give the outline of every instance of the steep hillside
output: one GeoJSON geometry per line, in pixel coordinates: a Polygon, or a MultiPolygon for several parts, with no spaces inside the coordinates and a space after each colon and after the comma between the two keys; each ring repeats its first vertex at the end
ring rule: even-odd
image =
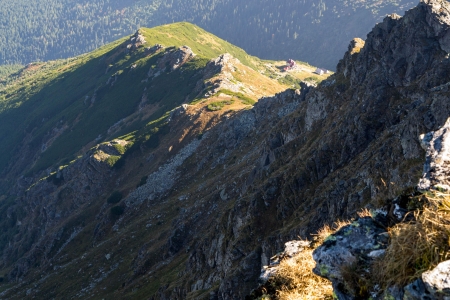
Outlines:
{"type": "MultiPolygon", "coordinates": [[[[214,73],[204,75],[202,71],[210,59],[215,58],[224,53],[229,53],[247,66],[256,70],[260,65],[266,74],[276,76],[276,72],[267,69],[261,62],[249,56],[243,51],[186,22],[150,29],[142,29],[138,32],[146,42],[140,46],[128,38],[117,41],[94,52],[74,59],[44,63],[32,63],[19,72],[9,77],[0,92],[2,117],[0,121],[0,135],[5,146],[1,149],[0,169],[4,171],[15,154],[15,165],[9,165],[18,174],[26,171],[35,172],[49,167],[59,160],[59,165],[65,165],[76,157],[80,145],[107,140],[114,136],[127,133],[141,127],[152,119],[157,119],[180,104],[192,101],[204,94],[211,87],[203,86],[197,81],[209,79],[214,73]],[[32,163],[23,160],[19,155],[23,155],[28,147],[33,154],[38,147],[40,150],[32,163]],[[17,146],[22,141],[22,151],[17,146]],[[189,47],[177,49],[185,44],[189,47]]],[[[253,100],[265,93],[261,92],[253,92],[253,100]]],[[[280,90],[280,88],[273,90],[268,89],[269,94],[280,90]]]]}
{"type": "MultiPolygon", "coordinates": [[[[450,19],[448,2],[441,0],[425,0],[401,17],[394,14],[388,16],[369,33],[366,40],[353,39],[336,72],[316,86],[303,82],[297,90],[285,89],[286,73],[278,72],[275,63],[259,61],[219,40],[211,41],[195,27],[179,24],[171,28],[176,35],[158,28],[152,33],[161,35],[160,43],[168,45],[162,38],[170,38],[177,47],[151,55],[143,76],[136,76],[140,94],[151,88],[151,83],[176,74],[188,78],[166,87],[168,92],[177,92],[194,78],[192,88],[171,105],[158,104],[165,110],[142,123],[125,120],[123,130],[111,125],[95,132],[93,143],[87,145],[74,162],[60,168],[53,164],[49,174],[37,172],[38,162],[43,161],[36,152],[13,159],[5,176],[13,180],[25,171],[36,176],[22,176],[2,201],[2,249],[0,297],[8,299],[40,298],[138,299],[244,299],[257,284],[261,268],[293,238],[307,239],[321,227],[338,219],[352,219],[361,208],[375,209],[383,207],[389,212],[386,219],[395,218],[395,208],[401,204],[392,202],[395,197],[411,194],[422,176],[426,154],[422,146],[435,138],[433,148],[444,148],[437,133],[444,131],[449,118],[450,46],[450,19]],[[205,60],[200,73],[190,74],[189,63],[199,62],[200,53],[222,49],[232,54],[205,60]],[[184,35],[197,34],[197,44],[175,41],[184,35]],[[160,69],[167,65],[172,70],[183,61],[188,61],[177,70],[163,74],[160,69]],[[176,48],[185,43],[198,55],[193,58],[187,48],[176,48]],[[36,162],[33,167],[21,163],[21,159],[36,162]],[[94,141],[99,133],[108,139],[94,141]]],[[[91,65],[111,64],[114,69],[102,80],[115,88],[122,81],[137,90],[129,78],[141,63],[127,60],[131,69],[115,67],[114,56],[120,48],[135,48],[122,41],[91,65]]],[[[309,66],[300,65],[290,76],[311,77],[309,66]]],[[[90,106],[94,107],[106,92],[99,88],[90,106]]],[[[143,29],[143,36],[152,46],[150,31],[143,29]]],[[[145,46],[129,57],[145,55],[145,46]]],[[[439,168],[439,175],[448,178],[448,170],[439,168]]],[[[427,173],[436,171],[428,159],[427,173]]],[[[54,164],[60,157],[52,154],[54,164]]],[[[142,41],[138,35],[132,43],[142,41]]],[[[134,91],[125,89],[127,97],[134,91]]]]}
{"type": "Polygon", "coordinates": [[[395,12],[400,14],[415,5],[417,1],[403,0],[377,1],[318,0],[272,1],[251,0],[244,2],[236,0],[172,0],[168,1],[154,0],[129,1],[103,0],[93,3],[81,0],[73,1],[42,0],[38,2],[21,0],[4,1],[0,11],[1,24],[0,29],[0,64],[20,63],[24,64],[35,61],[66,58],[93,50],[100,46],[133,32],[142,25],[150,27],[174,22],[189,21],[243,48],[249,53],[268,59],[298,59],[333,70],[345,49],[347,40],[355,36],[363,36],[387,14],[395,12]]]}
{"type": "MultiPolygon", "coordinates": [[[[151,29],[142,28],[132,36],[103,47],[89,54],[67,60],[31,64],[5,78],[0,89],[1,104],[0,137],[4,145],[1,151],[2,192],[0,207],[2,233],[0,237],[0,249],[4,255],[1,264],[0,282],[8,281],[16,289],[15,281],[53,267],[56,257],[65,256],[64,249],[75,250],[70,242],[78,236],[87,238],[75,252],[88,250],[93,243],[101,243],[111,233],[113,222],[120,221],[125,208],[120,200],[135,189],[137,185],[144,185],[151,172],[158,170],[169,172],[157,185],[162,189],[172,182],[169,175],[194,151],[209,129],[239,111],[249,109],[260,99],[298,85],[301,78],[317,83],[329,75],[313,75],[315,68],[300,62],[293,70],[283,71],[284,62],[263,61],[248,55],[242,50],[188,23],[176,23],[151,29]],[[163,166],[167,160],[171,161],[167,170],[163,166]]],[[[41,293],[56,293],[55,297],[65,297],[74,291],[71,287],[65,292],[43,289],[41,293]]],[[[87,277],[77,277],[81,282],[67,282],[67,286],[83,284],[87,277]]],[[[2,291],[10,285],[1,285],[2,291]]]]}

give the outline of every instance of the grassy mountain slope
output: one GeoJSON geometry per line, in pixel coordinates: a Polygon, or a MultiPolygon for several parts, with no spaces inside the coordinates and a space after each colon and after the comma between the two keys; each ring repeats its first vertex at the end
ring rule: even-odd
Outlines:
{"type": "MultiPolygon", "coordinates": [[[[320,82],[329,75],[313,75],[315,68],[299,61],[296,69],[283,72],[284,62],[263,61],[189,23],[176,23],[151,29],[143,28],[136,35],[119,40],[90,53],[72,59],[30,64],[5,78],[0,89],[0,140],[6,145],[1,149],[2,189],[0,200],[0,251],[6,255],[0,264],[0,291],[17,293],[16,279],[26,277],[26,285],[44,273],[49,276],[36,293],[39,297],[46,294],[60,299],[79,292],[79,286],[90,286],[89,277],[68,275],[63,285],[57,284],[60,279],[52,270],[54,265],[70,263],[65,267],[78,268],[82,262],[73,263],[82,252],[90,253],[88,263],[102,262],[104,248],[92,249],[93,244],[109,245],[114,222],[120,220],[124,207],[120,198],[109,200],[115,190],[124,197],[146,183],[146,178],[188,145],[202,140],[213,127],[240,111],[246,111],[261,98],[271,96],[288,88],[299,88],[299,80],[320,82]],[[137,37],[146,41],[143,45],[136,44],[137,37]]],[[[138,246],[145,239],[155,239],[163,232],[169,233],[172,229],[168,218],[150,231],[150,235],[145,231],[138,233],[143,236],[130,248],[121,248],[127,263],[111,270],[116,279],[107,283],[107,290],[99,294],[111,296],[122,282],[121,272],[134,281],[133,252],[125,253],[138,246]]],[[[163,215],[177,214],[177,207],[172,199],[170,205],[157,208],[135,219],[125,231],[132,233],[134,227],[146,228],[148,218],[154,218],[153,213],[159,210],[163,215]]],[[[155,293],[164,281],[146,287],[145,291],[155,293]]],[[[167,242],[163,239],[152,248],[156,252],[167,242]]],[[[121,245],[120,240],[113,239],[114,246],[121,245]]],[[[182,257],[174,263],[179,268],[179,263],[186,258],[182,257]]],[[[70,272],[76,275],[79,269],[70,272]]]]}
{"type": "MultiPolygon", "coordinates": [[[[125,53],[129,42],[118,44],[88,69],[104,79],[81,102],[87,101],[79,120],[96,123],[83,115],[102,116],[96,106],[122,92],[114,89],[121,84],[126,91],[125,100],[138,89],[140,97],[130,114],[106,129],[95,131],[104,137],[78,146],[84,149],[76,160],[60,169],[57,154],[51,168],[32,177],[20,176],[32,166],[21,161],[41,163],[45,153],[68,134],[72,140],[83,138],[81,132],[71,135],[83,121],[74,122],[60,135],[55,131],[33,148],[32,141],[40,126],[26,136],[7,174],[18,183],[1,199],[0,220],[1,229],[0,297],[9,299],[40,298],[143,299],[243,299],[255,287],[262,267],[293,238],[307,239],[325,224],[338,219],[352,219],[362,207],[369,209],[384,208],[388,219],[395,218],[397,205],[406,211],[409,204],[402,196],[412,192],[422,174],[425,159],[423,134],[441,132],[448,123],[450,67],[447,36],[450,29],[448,9],[441,9],[442,0],[420,3],[417,9],[402,18],[392,15],[376,26],[365,43],[359,39],[352,40],[348,51],[340,62],[337,72],[315,87],[301,84],[302,90],[288,89],[271,97],[267,96],[297,84],[296,78],[315,80],[308,65],[300,64],[297,70],[281,72],[281,64],[244,56],[239,57],[247,66],[229,55],[221,55],[207,62],[199,55],[206,43],[221,49],[221,42],[198,37],[197,56],[191,56],[187,48],[168,48],[152,51],[138,48],[127,57],[125,53]],[[172,109],[170,94],[185,89],[182,105],[172,109]],[[190,70],[201,62],[204,66],[191,75],[190,70]],[[96,71],[97,64],[103,64],[103,72],[96,71]],[[178,82],[173,74],[186,78],[178,82]],[[154,103],[154,98],[167,100],[154,103]]],[[[196,34],[194,27],[187,32],[181,25],[180,34],[196,34]]],[[[160,38],[172,38],[170,32],[160,38]]]]}
{"type": "MultiPolygon", "coordinates": [[[[423,1],[417,10],[403,19],[393,14],[375,28],[367,42],[353,40],[336,73],[316,88],[303,84],[301,91],[289,89],[272,97],[266,97],[296,85],[296,78],[312,80],[311,66],[299,63],[298,69],[282,73],[280,64],[256,59],[188,24],[175,24],[153,30],[142,29],[142,36],[120,41],[67,73],[67,77],[56,76],[27,99],[18,97],[21,92],[33,91],[33,86],[20,92],[14,80],[25,82],[28,77],[16,76],[9,84],[4,110],[5,116],[32,104],[33,111],[24,119],[35,121],[26,130],[5,175],[18,183],[1,198],[0,221],[1,228],[0,297],[14,299],[32,298],[155,299],[243,299],[256,284],[262,266],[292,238],[307,238],[324,224],[340,218],[351,219],[361,207],[376,208],[383,206],[394,215],[392,199],[416,186],[423,168],[424,154],[419,138],[421,134],[435,131],[448,121],[449,78],[448,41],[431,31],[448,29],[446,13],[433,13],[423,1]],[[167,48],[133,47],[145,37],[149,46],[160,43],[167,48]],[[65,83],[65,78],[80,82],[80,86],[65,83]],[[64,95],[56,108],[50,102],[64,95]],[[183,44],[188,44],[197,56],[192,54],[183,44]],[[36,176],[22,177],[25,172],[36,176]],[[220,55],[223,50],[233,55],[220,55]],[[45,118],[53,118],[49,126],[45,118]]],[[[61,71],[65,62],[56,62],[46,68],[61,71]]]]}
{"type": "Polygon", "coordinates": [[[74,159],[81,146],[90,143],[98,137],[97,142],[107,139],[107,130],[117,122],[135,112],[144,95],[148,98],[148,104],[153,105],[155,111],[149,116],[139,118],[128,124],[128,129],[123,128],[120,132],[126,133],[140,127],[151,119],[156,119],[182,103],[191,101],[198,95],[193,93],[194,88],[201,76],[199,72],[209,60],[223,53],[229,53],[251,68],[256,68],[259,62],[256,58],[251,57],[242,50],[188,23],[179,23],[150,29],[141,29],[147,43],[133,52],[126,54],[127,37],[82,56],[69,60],[32,64],[13,76],[14,80],[5,84],[0,91],[1,106],[0,133],[1,140],[4,145],[0,151],[0,168],[4,171],[14,152],[18,153],[18,146],[24,141],[33,148],[39,147],[43,150],[33,166],[25,168],[34,172],[49,167],[57,161],[61,164],[65,164],[74,159]],[[183,45],[189,46],[196,55],[194,59],[188,62],[183,70],[169,72],[144,83],[150,68],[164,55],[164,51],[151,54],[145,48],[160,43],[166,47],[178,48],[183,45]],[[113,86],[106,82],[116,80],[113,86]]]}

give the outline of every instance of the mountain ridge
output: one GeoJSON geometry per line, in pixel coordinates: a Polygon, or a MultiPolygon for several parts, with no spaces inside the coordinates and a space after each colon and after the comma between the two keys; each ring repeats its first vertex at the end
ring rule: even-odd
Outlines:
{"type": "MultiPolygon", "coordinates": [[[[105,244],[105,238],[115,231],[114,222],[119,222],[127,210],[125,196],[154,177],[150,173],[159,169],[167,173],[155,182],[162,187],[170,183],[176,169],[208,134],[208,130],[224,119],[229,118],[238,111],[250,108],[260,97],[272,95],[287,88],[298,80],[308,78],[319,81],[328,75],[313,76],[314,67],[301,63],[291,72],[281,72],[285,64],[260,60],[190,24],[180,23],[151,29],[143,28],[130,37],[120,40],[89,55],[48,66],[53,73],[47,80],[60,90],[65,90],[64,80],[73,87],[73,76],[86,91],[81,91],[74,98],[80,110],[73,110],[73,121],[62,111],[66,118],[54,117],[55,121],[40,117],[47,113],[45,103],[35,104],[40,112],[31,111],[36,129],[30,131],[17,151],[18,159],[13,158],[5,172],[1,208],[3,232],[1,245],[3,254],[1,277],[12,283],[25,277],[33,278],[43,270],[52,278],[59,264],[53,257],[67,257],[66,251],[80,247],[89,252],[90,244],[105,244]],[[89,124],[97,124],[99,117],[89,113],[103,102],[101,113],[117,108],[113,101],[122,101],[125,106],[133,94],[135,98],[125,118],[118,117],[105,126],[87,126],[98,131],[75,135],[89,124]],[[47,153],[48,165],[39,167],[40,157],[47,153]],[[66,151],[57,145],[68,141],[72,151],[66,151]],[[161,98],[171,100],[153,105],[151,100],[161,98]],[[60,158],[51,151],[52,147],[63,154],[62,165],[60,158]],[[224,51],[233,53],[237,58],[229,54],[215,55],[224,51]],[[84,68],[90,72],[77,72],[77,68],[84,68]],[[80,130],[75,127],[87,120],[80,130]],[[72,248],[73,240],[79,246],[72,248]],[[164,167],[166,159],[171,163],[164,167]],[[215,51],[209,44],[215,45],[215,51]]],[[[37,84],[36,77],[46,73],[45,65],[27,77],[27,72],[33,65],[20,73],[16,87],[14,80],[6,86],[4,92],[23,103],[27,104],[27,92],[17,92],[27,80],[37,84]]],[[[46,89],[65,100],[65,96],[51,86],[43,85],[46,89]]],[[[19,285],[3,291],[3,296],[23,285],[19,285]]],[[[141,262],[136,262],[135,267],[137,274],[141,262]]],[[[126,269],[120,268],[121,272],[129,273],[126,269]]],[[[168,188],[163,189],[162,194],[167,192],[168,188]]],[[[120,270],[113,268],[111,272],[120,270]]]]}
{"type": "MultiPolygon", "coordinates": [[[[413,190],[422,175],[425,155],[419,136],[443,127],[449,117],[448,88],[450,60],[446,48],[450,24],[446,20],[448,3],[440,0],[425,0],[401,17],[391,15],[373,29],[365,42],[359,39],[353,40],[334,74],[316,86],[302,82],[299,90],[290,89],[260,99],[252,108],[228,111],[227,106],[243,100],[241,95],[218,89],[215,96],[226,102],[221,110],[215,111],[217,104],[208,109],[208,98],[177,108],[171,114],[146,125],[143,143],[135,140],[123,163],[111,168],[98,156],[88,154],[73,164],[56,172],[27,191],[22,191],[7,212],[14,229],[6,240],[11,243],[3,252],[2,271],[11,281],[2,287],[2,297],[17,298],[28,296],[113,298],[190,299],[243,299],[255,288],[262,266],[267,265],[273,255],[283,250],[285,241],[297,238],[308,239],[324,225],[343,218],[352,219],[361,208],[373,209],[385,207],[388,218],[394,218],[395,198],[413,190]],[[69,176],[74,170],[81,176],[97,172],[106,181],[91,185],[69,176]],[[67,214],[58,226],[53,225],[60,212],[67,214]],[[113,197],[114,190],[122,194],[121,198],[113,197]],[[57,285],[64,277],[64,287],[57,285]],[[82,192],[93,197],[87,200],[82,192]]],[[[92,151],[115,154],[125,142],[108,141],[92,151]]],[[[221,57],[209,62],[215,64],[225,60],[221,57]]],[[[249,74],[252,68],[234,71],[249,74]]],[[[255,73],[265,72],[257,67],[255,73]]],[[[126,135],[119,139],[128,142],[126,135]]]]}
{"type": "Polygon", "coordinates": [[[386,14],[394,12],[401,13],[406,9],[413,7],[415,2],[406,0],[376,1],[347,1],[343,0],[295,1],[274,3],[269,1],[248,1],[244,4],[236,0],[174,1],[147,0],[139,1],[119,1],[113,0],[90,3],[83,1],[64,1],[56,3],[52,0],[47,0],[43,3],[26,3],[22,0],[6,3],[0,11],[3,22],[0,28],[0,55],[0,64],[20,63],[25,64],[39,60],[47,60],[65,58],[87,52],[123,36],[132,33],[140,27],[150,27],[182,21],[189,21],[243,48],[250,53],[266,59],[296,59],[333,70],[346,46],[346,41],[354,36],[360,36],[369,31],[374,23],[381,21],[386,14]]]}

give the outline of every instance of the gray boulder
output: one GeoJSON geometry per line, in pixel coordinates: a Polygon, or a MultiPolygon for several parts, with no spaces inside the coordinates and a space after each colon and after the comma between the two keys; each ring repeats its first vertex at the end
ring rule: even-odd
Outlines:
{"type": "Polygon", "coordinates": [[[422,275],[422,279],[425,285],[427,291],[436,299],[450,299],[450,260],[448,260],[439,264],[437,267],[430,271],[424,272],[422,275]]]}
{"type": "Polygon", "coordinates": [[[388,243],[388,239],[385,228],[381,226],[373,219],[369,217],[365,217],[359,219],[351,224],[344,227],[328,237],[323,244],[316,249],[313,253],[313,259],[317,262],[316,266],[313,270],[314,273],[331,281],[335,292],[339,299],[356,299],[359,292],[355,288],[350,285],[345,273],[345,269],[354,270],[355,266],[361,273],[353,275],[362,278],[366,276],[365,272],[369,269],[372,261],[378,256],[383,255],[388,243]]]}

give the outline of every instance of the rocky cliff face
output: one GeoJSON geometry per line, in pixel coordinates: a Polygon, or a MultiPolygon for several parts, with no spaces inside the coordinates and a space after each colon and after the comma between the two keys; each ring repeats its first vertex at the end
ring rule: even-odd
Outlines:
{"type": "MultiPolygon", "coordinates": [[[[223,123],[215,141],[218,156],[208,155],[211,167],[237,152],[233,149],[252,149],[245,158],[253,163],[246,170],[241,168],[237,176],[245,179],[219,186],[217,192],[223,191],[237,202],[227,215],[227,221],[205,239],[188,266],[189,270],[198,270],[198,277],[205,270],[214,269],[213,274],[223,268],[226,256],[235,253],[241,258],[230,257],[225,265],[239,271],[225,276],[216,295],[220,298],[240,297],[242,282],[254,280],[250,274],[255,274],[259,264],[267,264],[268,258],[281,248],[281,243],[289,236],[299,235],[305,237],[323,224],[339,218],[351,218],[360,207],[379,207],[409,187],[414,187],[421,176],[425,154],[420,145],[420,135],[443,126],[448,119],[448,92],[438,87],[449,82],[449,63],[445,42],[448,27],[447,18],[447,3],[442,1],[422,2],[403,17],[389,16],[369,34],[364,44],[360,41],[353,44],[339,66],[337,73],[317,88],[301,94],[289,93],[259,102],[254,109],[230,120],[234,126],[223,123]],[[222,253],[217,264],[215,260],[203,258],[212,245],[223,250],[214,250],[212,254],[222,253]],[[222,241],[227,240],[226,231],[232,234],[227,247],[222,241]],[[251,246],[249,241],[260,241],[251,246]],[[236,266],[244,261],[244,267],[236,266]]],[[[205,276],[203,289],[214,282],[205,276]]],[[[220,184],[232,176],[226,174],[220,184]]],[[[208,157],[206,153],[200,157],[208,157]]]]}
{"type": "MultiPolygon", "coordinates": [[[[420,136],[443,127],[449,116],[450,60],[448,56],[449,11],[447,1],[424,1],[401,17],[394,15],[388,16],[368,34],[366,41],[354,40],[338,66],[338,72],[316,87],[304,85],[300,91],[288,90],[273,97],[262,98],[252,109],[226,112],[207,119],[200,118],[208,111],[187,106],[172,116],[169,125],[172,137],[161,139],[157,156],[143,150],[129,157],[126,163],[135,169],[146,168],[146,176],[138,188],[125,182],[132,169],[120,170],[113,176],[107,171],[91,176],[101,168],[95,158],[86,157],[79,162],[82,172],[63,170],[47,181],[30,190],[23,200],[27,213],[33,212],[36,216],[30,224],[38,236],[51,229],[51,222],[65,214],[65,209],[57,207],[57,198],[62,192],[80,211],[72,210],[73,221],[65,226],[58,246],[46,264],[49,245],[36,238],[31,239],[34,249],[27,253],[43,278],[39,280],[27,264],[20,261],[9,274],[10,278],[22,278],[22,284],[3,292],[4,297],[19,298],[28,287],[30,295],[89,295],[137,298],[150,295],[155,299],[242,299],[255,287],[262,265],[267,265],[270,257],[281,250],[286,241],[298,237],[306,238],[324,224],[339,219],[353,217],[360,208],[391,207],[393,199],[406,189],[416,186],[422,173],[425,156],[420,136]],[[121,214],[111,215],[107,204],[98,199],[88,207],[92,197],[105,194],[111,188],[122,188],[129,192],[119,203],[121,214]],[[64,291],[53,284],[55,279],[65,275],[69,288],[64,291]],[[31,205],[41,197],[54,197],[54,205],[31,205]],[[72,191],[59,190],[58,185],[60,178],[72,182],[72,191]],[[90,194],[77,187],[77,182],[85,180],[91,188],[90,194]]],[[[223,57],[210,64],[219,64],[228,57],[223,57]]],[[[9,258],[15,246],[3,256],[9,258]]]]}
{"type": "Polygon", "coordinates": [[[444,43],[446,32],[445,1],[421,2],[418,7],[406,13],[405,17],[389,16],[370,33],[364,45],[361,41],[354,42],[339,66],[337,73],[317,88],[297,94],[290,91],[271,99],[262,99],[253,110],[237,115],[210,132],[207,149],[200,146],[198,156],[202,168],[214,169],[220,166],[224,175],[217,177],[215,187],[204,193],[216,194],[215,198],[196,194],[205,204],[208,211],[226,199],[234,199],[235,203],[222,216],[220,221],[210,221],[205,224],[211,231],[195,242],[195,251],[191,252],[187,268],[189,273],[194,272],[197,283],[190,289],[199,290],[212,288],[219,277],[221,282],[215,295],[220,298],[242,297],[255,278],[261,264],[267,264],[268,258],[282,248],[282,242],[291,236],[305,237],[325,223],[341,218],[351,218],[360,207],[376,207],[386,204],[403,190],[416,185],[421,175],[425,155],[420,145],[419,135],[443,126],[448,118],[448,92],[435,88],[449,81],[447,52],[444,43]],[[239,168],[230,167],[230,157],[243,157],[239,168]]]}

